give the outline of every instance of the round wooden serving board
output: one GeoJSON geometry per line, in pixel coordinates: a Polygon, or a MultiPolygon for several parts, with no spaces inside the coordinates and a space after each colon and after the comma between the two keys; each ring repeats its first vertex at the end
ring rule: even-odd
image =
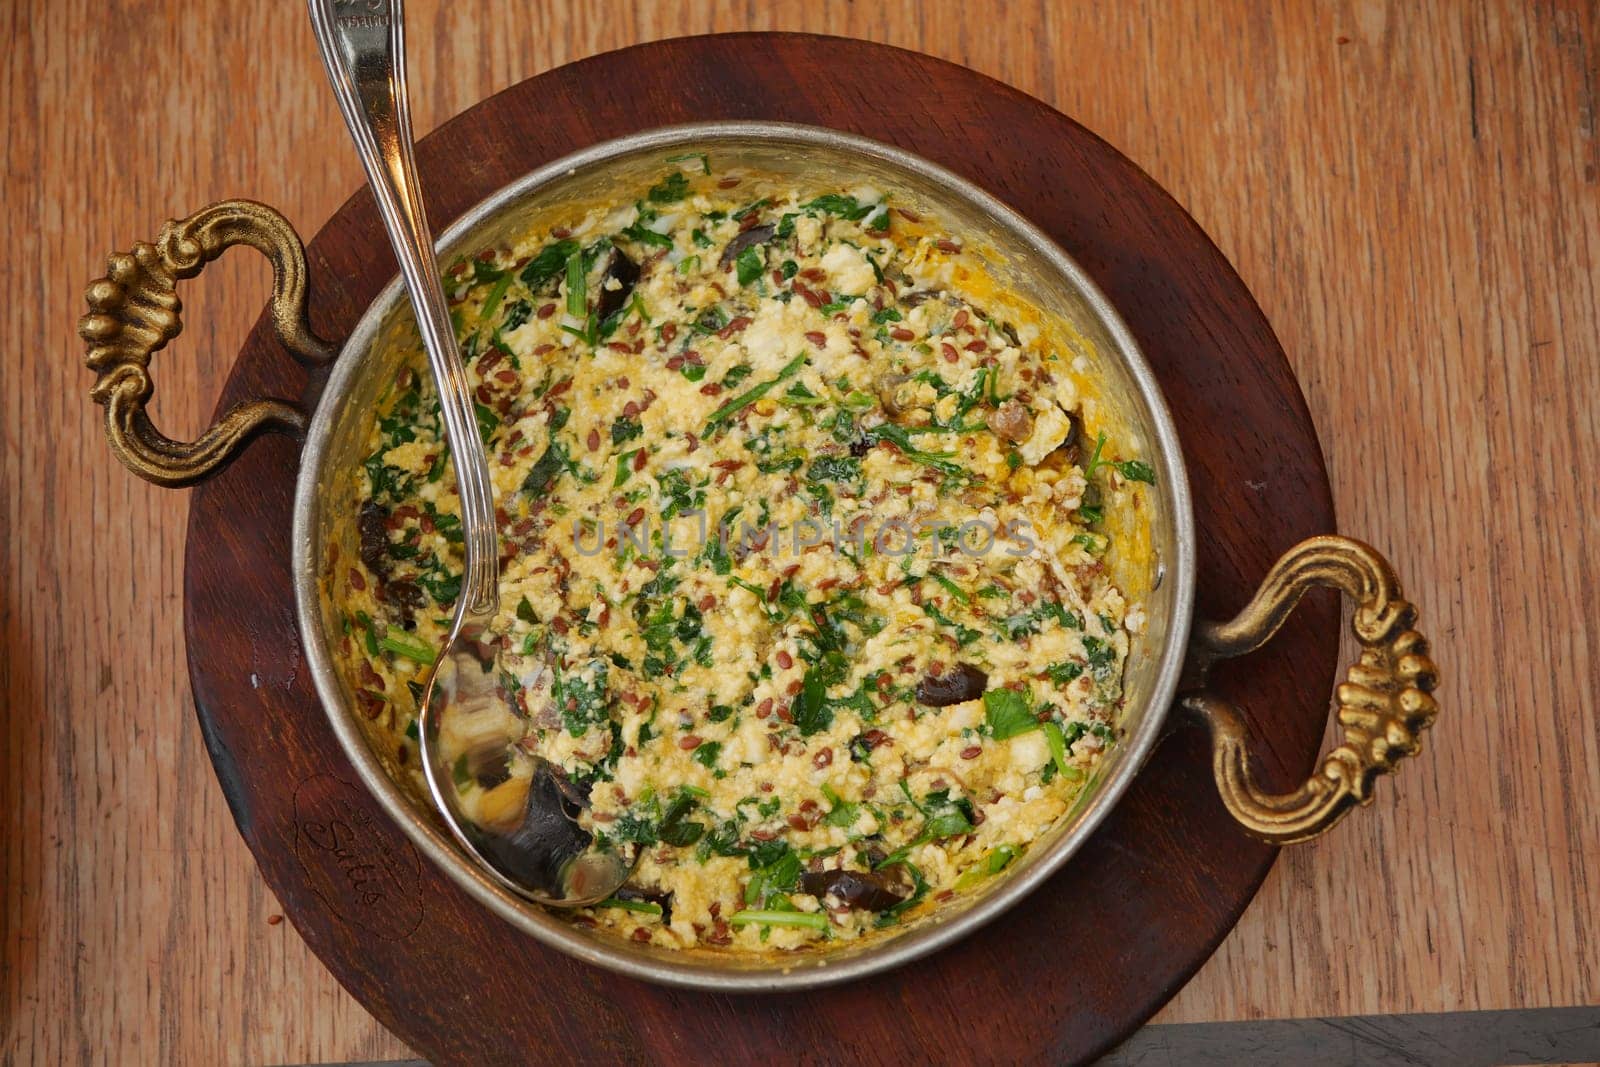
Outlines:
{"type": "MultiPolygon", "coordinates": [[[[348,990],[417,1051],[440,1062],[1063,1062],[1097,1055],[1151,1016],[1208,957],[1254,895],[1277,852],[1238,831],[1216,797],[1206,734],[1180,720],[1095,838],[1045,888],[963,943],[883,977],[793,996],[721,996],[656,987],[578,964],[520,934],[482,908],[422,858],[357,782],[319,706],[295,629],[290,568],[291,509],[298,445],[276,436],[262,440],[193,496],[185,577],[189,672],[207,745],[241,832],[293,924],[348,990]]],[[[781,33],[678,39],[596,56],[514,86],[447,123],[422,142],[419,161],[433,222],[441,228],[477,201],[545,161],[610,137],[660,125],[721,118],[770,119],[824,125],[895,143],[969,177],[1043,227],[1089,271],[1128,322],[1160,378],[1183,440],[1197,508],[1200,614],[1217,618],[1239,609],[1278,554],[1305,536],[1335,530],[1327,476],[1303,398],[1277,341],[1249,292],[1205,234],[1149,177],[1093,134],[1036,100],[969,70],[917,54],[850,40],[781,33]]],[[[1265,784],[1284,789],[1310,772],[1323,731],[1339,641],[1336,602],[1313,596],[1262,654],[1222,666],[1216,683],[1252,713],[1265,784]]],[[[364,190],[343,206],[309,245],[313,325],[322,336],[341,339],[396,269],[373,206],[364,190]]],[[[276,345],[264,316],[243,347],[220,404],[260,395],[315,398],[320,389],[276,345]]]]}

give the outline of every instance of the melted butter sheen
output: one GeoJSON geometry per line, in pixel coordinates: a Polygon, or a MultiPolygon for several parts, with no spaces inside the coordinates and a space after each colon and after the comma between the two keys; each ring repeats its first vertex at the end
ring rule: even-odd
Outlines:
{"type": "MultiPolygon", "coordinates": [[[[1036,323],[1007,323],[978,304],[996,291],[980,260],[920,212],[897,212],[892,191],[793,188],[755,174],[714,170],[664,168],[659,184],[450,267],[445,278],[474,381],[501,513],[503,629],[520,690],[522,739],[502,759],[457,766],[468,810],[489,823],[518,811],[535,752],[590,789],[589,829],[646,845],[629,906],[589,908],[582,920],[664,946],[732,952],[822,948],[907,922],[999,872],[1061,817],[1115,735],[1129,631],[1142,617],[1109,576],[1121,547],[1099,530],[1131,528],[1138,490],[1113,463],[1084,476],[1093,441],[1092,368],[1056,349],[1036,323]],[[903,904],[875,912],[807,893],[803,884],[864,886],[833,871],[867,874],[903,904]],[[918,701],[918,682],[957,670],[979,697],[935,707],[918,701]]],[[[382,405],[358,488],[367,503],[362,556],[330,567],[329,591],[347,622],[344,666],[381,747],[415,774],[414,694],[427,669],[397,647],[438,648],[461,569],[456,500],[422,352],[415,345],[382,405]]],[[[469,722],[444,739],[463,754],[476,751],[469,722]]]]}

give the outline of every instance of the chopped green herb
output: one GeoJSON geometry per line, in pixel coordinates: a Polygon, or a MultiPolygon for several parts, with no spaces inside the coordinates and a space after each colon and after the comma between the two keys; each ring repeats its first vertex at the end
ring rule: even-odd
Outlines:
{"type": "Polygon", "coordinates": [[[642,424],[638,419],[624,416],[613,422],[610,433],[612,445],[616,446],[642,436],[643,430],[642,424]]]}
{"type": "Polygon", "coordinates": [[[816,210],[839,215],[851,221],[857,221],[865,217],[874,210],[874,205],[862,205],[852,196],[836,194],[826,194],[800,206],[808,210],[816,210]]]}
{"type": "Polygon", "coordinates": [[[1059,686],[1065,686],[1080,676],[1084,668],[1082,664],[1069,661],[1065,661],[1051,665],[1045,671],[1053,683],[1059,686]]]}
{"type": "Polygon", "coordinates": [[[1155,475],[1152,468],[1140,460],[1127,460],[1112,463],[1127,480],[1155,485],[1155,475]]]}
{"type": "Polygon", "coordinates": [[[829,728],[833,719],[833,710],[827,700],[823,669],[819,666],[811,666],[803,676],[801,692],[796,696],[791,708],[794,724],[803,736],[809,736],[829,728]]]}
{"type": "Polygon", "coordinates": [[[1025,695],[1012,689],[1000,688],[984,693],[985,718],[990,734],[997,740],[1005,740],[1036,729],[1040,726],[1025,695]]]}
{"type": "Polygon", "coordinates": [[[729,576],[730,583],[746,590],[756,597],[758,601],[764,604],[767,602],[767,591],[737,576],[729,576]]]}
{"type": "Polygon", "coordinates": [[[737,926],[749,925],[801,927],[824,931],[828,929],[828,921],[824,914],[813,913],[782,911],[741,910],[733,914],[729,920],[730,924],[737,926]]]}
{"type": "Polygon", "coordinates": [[[579,249],[578,241],[565,239],[546,246],[524,267],[520,275],[522,282],[531,290],[536,292],[562,272],[570,256],[579,249]]]}
{"type": "Polygon", "coordinates": [[[776,377],[760,384],[729,400],[720,407],[708,418],[702,433],[702,437],[708,437],[717,432],[730,417],[762,397],[775,386],[791,377],[800,370],[807,358],[803,353],[789,362],[776,377]]]}
{"type": "Polygon", "coordinates": [[[939,573],[930,571],[929,576],[951,595],[964,604],[970,603],[970,595],[950,579],[939,573]]]}
{"type": "Polygon", "coordinates": [[[487,444],[493,432],[500,425],[500,419],[494,411],[481,403],[474,401],[474,409],[476,421],[483,441],[487,444]]]}
{"type": "Polygon", "coordinates": [[[1109,546],[1109,539],[1092,533],[1083,533],[1072,536],[1068,544],[1082,546],[1091,556],[1097,556],[1103,553],[1109,546]]]}
{"type": "Polygon", "coordinates": [[[719,307],[712,307],[701,313],[691,324],[691,329],[700,334],[709,334],[717,332],[726,326],[729,320],[725,312],[719,307]]]}
{"type": "Polygon", "coordinates": [[[594,660],[589,679],[570,673],[557,673],[552,692],[556,706],[561,709],[563,724],[572,737],[581,737],[593,726],[601,725],[610,721],[608,682],[609,664],[603,660],[594,660]]]}
{"type": "Polygon", "coordinates": [[[1020,849],[1014,845],[1004,844],[993,849],[960,876],[955,883],[955,888],[959,891],[965,891],[1005,869],[1020,854],[1020,849]]]}
{"type": "Polygon", "coordinates": [[[621,454],[617,457],[615,474],[612,486],[614,488],[620,487],[628,481],[632,473],[632,463],[635,456],[639,453],[640,449],[634,449],[621,454]]]}
{"type": "Polygon", "coordinates": [[[567,291],[566,308],[568,314],[577,317],[581,317],[587,315],[587,296],[585,267],[581,250],[574,250],[568,257],[565,264],[565,274],[567,291]]]}
{"type": "Polygon", "coordinates": [[[1047,622],[1052,620],[1067,629],[1082,630],[1083,620],[1056,601],[1043,601],[1034,608],[1005,617],[1001,621],[1001,626],[1008,638],[1014,640],[1041,632],[1047,622]]]}
{"type": "Polygon", "coordinates": [[[964,798],[950,798],[948,789],[942,789],[928,795],[920,805],[912,796],[903,778],[899,786],[925,819],[923,832],[913,841],[875,864],[877,870],[904,862],[913,850],[930,842],[971,832],[974,828],[972,803],[964,798]]]}
{"type": "Polygon", "coordinates": [[[513,279],[513,275],[507,272],[495,285],[490,291],[480,312],[480,320],[487,323],[492,317],[506,294],[513,279]]]}
{"type": "Polygon", "coordinates": [[[929,618],[953,631],[957,641],[958,647],[963,647],[976,641],[982,637],[982,632],[964,625],[948,617],[935,605],[931,603],[923,603],[922,610],[929,618]]]}
{"type": "Polygon", "coordinates": [[[742,286],[747,286],[759,278],[764,270],[764,264],[757,248],[752,246],[744,248],[737,256],[735,262],[738,282],[742,286]]]}
{"type": "MultiPolygon", "coordinates": [[[[638,243],[671,250],[674,246],[674,240],[669,236],[650,229],[644,216],[642,216],[620,232],[621,236],[638,243]]],[[[680,272],[683,264],[679,263],[680,272]]]]}
{"type": "Polygon", "coordinates": [[[847,455],[841,456],[820,456],[813,460],[805,476],[812,482],[827,481],[842,483],[859,483],[863,477],[860,459],[847,455]]]}
{"type": "Polygon", "coordinates": [[[935,453],[922,450],[911,443],[909,430],[893,422],[885,422],[867,432],[866,436],[870,445],[886,440],[901,451],[908,459],[952,477],[964,476],[968,473],[964,467],[950,460],[954,453],[943,452],[935,453]]]}
{"type": "MultiPolygon", "coordinates": [[[[533,307],[528,301],[519,299],[508,305],[504,319],[492,342],[495,346],[505,352],[509,353],[509,349],[499,339],[501,332],[515,330],[527,322],[533,316],[533,307]]],[[[512,356],[515,365],[515,355],[512,356]]]]}
{"type": "Polygon", "coordinates": [[[435,653],[430,648],[407,641],[397,636],[390,634],[378,639],[377,644],[380,649],[394,653],[421,664],[430,665],[435,661],[435,653]]]}
{"type": "Polygon", "coordinates": [[[481,259],[474,259],[472,263],[473,273],[473,285],[497,282],[503,278],[506,272],[494,266],[492,262],[481,259]]]}
{"type": "Polygon", "coordinates": [[[782,839],[752,844],[748,850],[748,861],[753,873],[744,891],[744,903],[756,907],[767,906],[773,897],[795,890],[801,874],[801,858],[782,839]]]}
{"type": "Polygon", "coordinates": [[[660,826],[660,840],[664,843],[684,848],[698,841],[705,831],[704,823],[688,821],[685,816],[693,810],[697,802],[695,791],[683,786],[663,815],[660,826]]]}
{"type": "Polygon", "coordinates": [[[860,814],[861,804],[843,801],[831,787],[824,783],[822,790],[830,805],[830,811],[823,821],[827,825],[839,828],[848,829],[856,823],[860,814]]]}
{"type": "Polygon", "coordinates": [[[650,201],[657,203],[672,203],[683,199],[688,194],[689,182],[686,176],[680,171],[676,171],[648,190],[647,196],[650,201]]]}
{"type": "MultiPolygon", "coordinates": [[[[1051,750],[1053,766],[1057,773],[1066,780],[1080,780],[1083,776],[1083,770],[1068,763],[1070,742],[1059,725],[1052,721],[1044,724],[1044,731],[1051,750]]],[[[1082,723],[1073,723],[1077,729],[1073,736],[1072,742],[1083,733],[1082,723]]]]}
{"type": "Polygon", "coordinates": [[[786,405],[804,407],[821,406],[828,403],[827,398],[815,395],[802,383],[796,382],[784,393],[782,400],[786,405]]]}
{"type": "Polygon", "coordinates": [[[1099,678],[1103,680],[1108,677],[1115,663],[1116,650],[1109,642],[1090,636],[1084,636],[1083,643],[1090,670],[1099,678]]]}
{"type": "Polygon", "coordinates": [[[1098,433],[1095,445],[1090,457],[1083,469],[1085,480],[1091,479],[1100,467],[1107,466],[1118,470],[1125,479],[1153,485],[1155,481],[1154,471],[1149,465],[1139,460],[1102,460],[1101,456],[1106,442],[1106,436],[1103,431],[1098,433]]]}
{"type": "Polygon", "coordinates": [[[542,456],[531,468],[522,485],[521,491],[525,493],[538,493],[546,491],[550,484],[567,466],[568,456],[566,448],[552,438],[542,456]]]}

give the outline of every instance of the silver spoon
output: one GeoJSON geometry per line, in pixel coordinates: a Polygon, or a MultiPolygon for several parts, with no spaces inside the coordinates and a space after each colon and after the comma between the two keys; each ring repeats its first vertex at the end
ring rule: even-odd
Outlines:
{"type": "MultiPolygon", "coordinates": [[[[595,847],[593,836],[575,821],[582,799],[552,765],[536,757],[522,820],[507,832],[476,826],[464,816],[451,771],[441,767],[441,729],[450,722],[504,727],[500,756],[515,739],[519,720],[498,659],[501,641],[491,628],[499,609],[498,543],[492,483],[474,412],[471,385],[456,343],[416,175],[405,74],[403,0],[309,0],[311,20],[333,88],[365,169],[402,271],[437,386],[446,434],[458,481],[465,549],[465,571],[450,631],[429,677],[419,711],[421,761],[432,798],[457,841],[505,888],[545,905],[577,907],[609,897],[631,874],[632,862],[615,852],[595,847]]],[[[469,762],[483,750],[464,753],[469,762]]]]}

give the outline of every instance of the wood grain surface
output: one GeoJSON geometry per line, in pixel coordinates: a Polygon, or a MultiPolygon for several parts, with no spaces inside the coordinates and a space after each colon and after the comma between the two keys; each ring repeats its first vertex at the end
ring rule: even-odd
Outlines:
{"type": "MultiPolygon", "coordinates": [[[[535,1046],[554,1062],[675,1062],[685,1033],[718,1033],[696,1063],[1078,1063],[1098,1055],[1153,1015],[1214,951],[1253,897],[1278,851],[1243,834],[1219,802],[1207,736],[1181,713],[1099,831],[1029,900],[957,945],[882,976],[804,995],[722,996],[665,989],[578,965],[517,933],[422,861],[357,779],[322,712],[298,646],[289,555],[297,448],[282,437],[260,442],[193,493],[183,569],[189,674],[207,747],[235,820],[286,916],[347,990],[402,1039],[438,1064],[521,1062],[535,1046]],[[351,885],[355,870],[386,871],[379,891],[351,885]],[[485,981],[485,959],[516,982],[485,981]],[[1028,975],[1029,997],[1011,995],[1015,974],[1028,975]]],[[[1335,526],[1330,486],[1309,414],[1287,359],[1239,276],[1175,201],[1100,138],[1038,101],[972,70],[915,52],[837,36],[744,32],[645,43],[565,65],[496,94],[423,138],[416,161],[432,218],[441,224],[551,159],[621,134],[695,120],[760,117],[873,134],[974,179],[1050,233],[1075,256],[1125,318],[1169,400],[1194,497],[1209,502],[1195,518],[1197,610],[1221,618],[1246,602],[1284,551],[1335,526]],[[895,100],[962,101],[962,110],[929,117],[895,100]]],[[[1338,602],[1328,593],[1307,598],[1264,650],[1219,672],[1211,684],[1245,709],[1265,788],[1287,792],[1314,767],[1339,649],[1338,602]]],[[[365,190],[347,202],[307,245],[311,321],[324,337],[345,337],[393,273],[377,211],[365,190]]],[[[315,398],[322,379],[289,361],[269,321],[250,333],[223,390],[218,412],[262,395],[315,398]]]]}
{"type": "MultiPolygon", "coordinates": [[[[1443,671],[1445,713],[1422,758],[1328,840],[1286,853],[1237,930],[1160,1018],[1172,1021],[1593,1004],[1600,994],[1600,741],[1595,556],[1584,543],[1600,512],[1600,361],[1594,248],[1600,228],[1600,16],[1590,4],[882,4],[598,5],[510,2],[446,5],[412,0],[414,109],[421,130],[542,69],[631,42],[716,30],[778,28],[859,35],[947,57],[1009,82],[1086,123],[1144,167],[1196,216],[1252,287],[1294,363],[1327,452],[1342,529],[1383,546],[1426,615],[1443,671]]],[[[6,299],[0,386],[4,759],[0,763],[0,1002],[8,1059],[252,1063],[397,1056],[406,1051],[339,988],[285,923],[233,827],[195,726],[183,666],[179,601],[184,499],[135,482],[108,456],[72,327],[105,253],[210,200],[237,194],[267,199],[312,233],[360,182],[298,4],[155,4],[17,0],[0,10],[6,33],[2,206],[12,223],[0,284],[6,299]]],[[[266,292],[266,269],[244,256],[227,258],[184,294],[195,327],[177,344],[155,413],[174,434],[198,429],[266,292]]]]}

